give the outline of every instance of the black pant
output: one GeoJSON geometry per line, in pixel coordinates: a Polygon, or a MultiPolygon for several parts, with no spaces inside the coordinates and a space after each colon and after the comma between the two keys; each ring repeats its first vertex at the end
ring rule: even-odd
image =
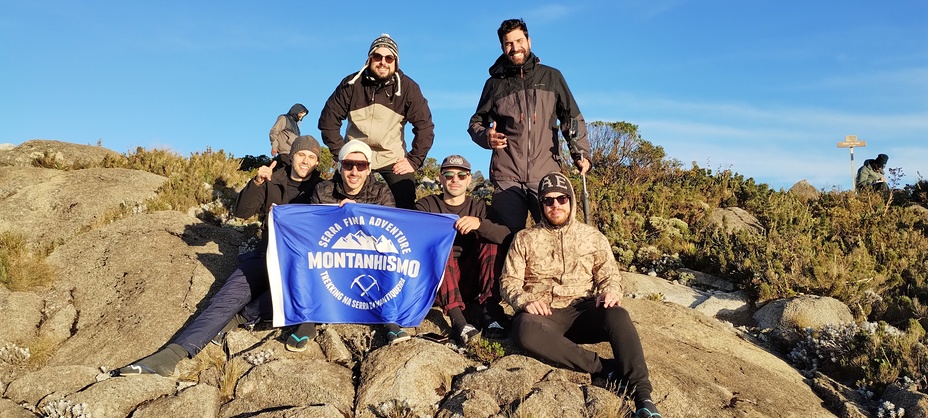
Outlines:
{"type": "Polygon", "coordinates": [[[502,184],[493,184],[496,188],[492,198],[492,203],[501,224],[505,225],[515,232],[525,228],[527,221],[527,217],[530,213],[536,223],[540,221],[541,214],[537,190],[524,184],[517,184],[506,183],[502,184]]]}
{"type": "Polygon", "coordinates": [[[393,173],[393,166],[391,165],[373,171],[379,174],[389,186],[394,197],[396,208],[411,209],[415,209],[416,193],[415,173],[411,173],[399,175],[393,173]]]}
{"type": "Polygon", "coordinates": [[[592,374],[601,372],[601,362],[598,354],[577,345],[608,341],[612,349],[617,368],[617,378],[620,384],[628,385],[629,391],[633,391],[636,400],[650,398],[652,388],[649,379],[640,339],[627,310],[618,306],[607,308],[595,307],[595,301],[590,299],[566,308],[552,309],[552,314],[547,316],[531,314],[523,311],[516,315],[513,321],[513,336],[524,349],[542,358],[579,370],[592,374]]]}
{"type": "Polygon", "coordinates": [[[261,309],[266,306],[270,308],[270,298],[268,278],[265,255],[253,251],[239,256],[241,264],[224,283],[217,293],[212,296],[204,310],[174,338],[172,342],[180,345],[193,357],[209,343],[236,314],[241,312],[248,320],[256,320],[262,316],[261,309]],[[267,299],[264,303],[262,298],[267,299]]]}

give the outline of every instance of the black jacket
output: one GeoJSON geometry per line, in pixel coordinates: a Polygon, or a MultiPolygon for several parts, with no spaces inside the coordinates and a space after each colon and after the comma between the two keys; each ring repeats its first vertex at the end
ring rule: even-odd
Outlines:
{"type": "Polygon", "coordinates": [[[560,171],[560,144],[558,136],[559,121],[566,126],[572,118],[578,120],[578,133],[576,141],[569,143],[571,156],[576,160],[582,157],[589,159],[590,145],[584,120],[576,103],[562,75],[557,69],[541,64],[539,59],[532,52],[523,65],[513,65],[505,55],[501,55],[489,70],[490,77],[486,82],[475,113],[471,118],[468,131],[473,141],[485,149],[491,149],[487,136],[487,129],[492,121],[496,123],[496,130],[508,136],[508,147],[501,149],[494,149],[491,157],[489,178],[494,181],[512,181],[525,183],[534,189],[543,176],[554,171],[560,171]]]}
{"type": "Polygon", "coordinates": [[[368,177],[358,194],[354,196],[349,196],[345,193],[340,175],[337,172],[333,179],[321,182],[316,188],[310,200],[310,203],[317,204],[336,204],[347,198],[354,200],[358,203],[374,204],[384,206],[395,207],[395,202],[391,191],[386,183],[382,183],[375,181],[372,177],[368,177]]]}
{"type": "MultiPolygon", "coordinates": [[[[276,171],[272,174],[272,178],[257,186],[252,179],[240,193],[233,209],[233,215],[240,218],[249,218],[259,213],[263,216],[270,212],[272,206],[276,204],[299,203],[309,203],[314,190],[322,180],[318,171],[314,169],[310,174],[309,178],[299,184],[297,193],[286,202],[283,201],[289,181],[291,167],[287,167],[276,171]]],[[[266,220],[262,218],[262,240],[257,249],[261,252],[265,251],[267,244],[267,229],[266,220]]]]}

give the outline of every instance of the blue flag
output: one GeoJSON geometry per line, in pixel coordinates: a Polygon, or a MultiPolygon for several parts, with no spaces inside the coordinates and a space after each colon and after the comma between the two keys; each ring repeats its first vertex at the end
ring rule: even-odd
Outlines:
{"type": "Polygon", "coordinates": [[[273,325],[277,327],[307,322],[328,323],[395,323],[405,327],[418,326],[433,304],[456,233],[454,226],[457,215],[427,213],[366,204],[350,203],[343,206],[294,204],[274,206],[270,212],[267,263],[273,307],[273,325]]]}

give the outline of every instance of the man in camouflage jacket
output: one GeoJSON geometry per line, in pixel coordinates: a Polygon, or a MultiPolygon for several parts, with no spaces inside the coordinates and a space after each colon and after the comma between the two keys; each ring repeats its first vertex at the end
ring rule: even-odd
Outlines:
{"type": "Polygon", "coordinates": [[[524,349],[542,358],[604,378],[610,383],[625,387],[633,394],[637,410],[636,417],[660,417],[651,398],[651,386],[640,339],[627,311],[621,305],[622,290],[620,273],[607,238],[595,228],[575,220],[576,202],[573,187],[563,174],[555,172],[543,177],[538,186],[542,218],[535,227],[517,232],[507,257],[500,282],[502,298],[515,309],[511,334],[524,349]],[[610,341],[615,360],[603,359],[596,353],[577,344],[610,341]]]}

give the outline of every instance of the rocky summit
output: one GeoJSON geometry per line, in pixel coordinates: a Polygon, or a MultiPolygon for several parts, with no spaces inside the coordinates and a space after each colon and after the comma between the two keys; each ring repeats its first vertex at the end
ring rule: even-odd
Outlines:
{"type": "MultiPolygon", "coordinates": [[[[0,417],[371,417],[625,417],[625,400],[587,375],[536,360],[506,340],[497,347],[503,355],[475,355],[475,350],[418,338],[387,345],[379,328],[360,325],[323,325],[318,336],[301,354],[285,351],[281,331],[265,324],[229,332],[224,340],[179,365],[175,376],[110,377],[108,372],[162,348],[205,304],[236,266],[240,245],[249,238],[238,229],[204,222],[181,211],[132,211],[112,222],[100,217],[115,208],[139,205],[157,191],[166,178],[135,170],[94,168],[65,170],[30,167],[18,146],[0,153],[0,196],[0,231],[21,234],[37,247],[53,248],[47,259],[55,275],[48,286],[26,291],[0,291],[0,417]]],[[[805,377],[743,330],[756,310],[735,290],[699,291],[655,277],[627,273],[624,305],[630,312],[641,337],[654,388],[653,397],[664,417],[803,417],[866,416],[835,382],[805,377]]],[[[408,331],[413,334],[449,332],[448,320],[435,308],[420,327],[408,331]]],[[[608,343],[588,346],[606,358],[612,356],[608,343]]]]}

